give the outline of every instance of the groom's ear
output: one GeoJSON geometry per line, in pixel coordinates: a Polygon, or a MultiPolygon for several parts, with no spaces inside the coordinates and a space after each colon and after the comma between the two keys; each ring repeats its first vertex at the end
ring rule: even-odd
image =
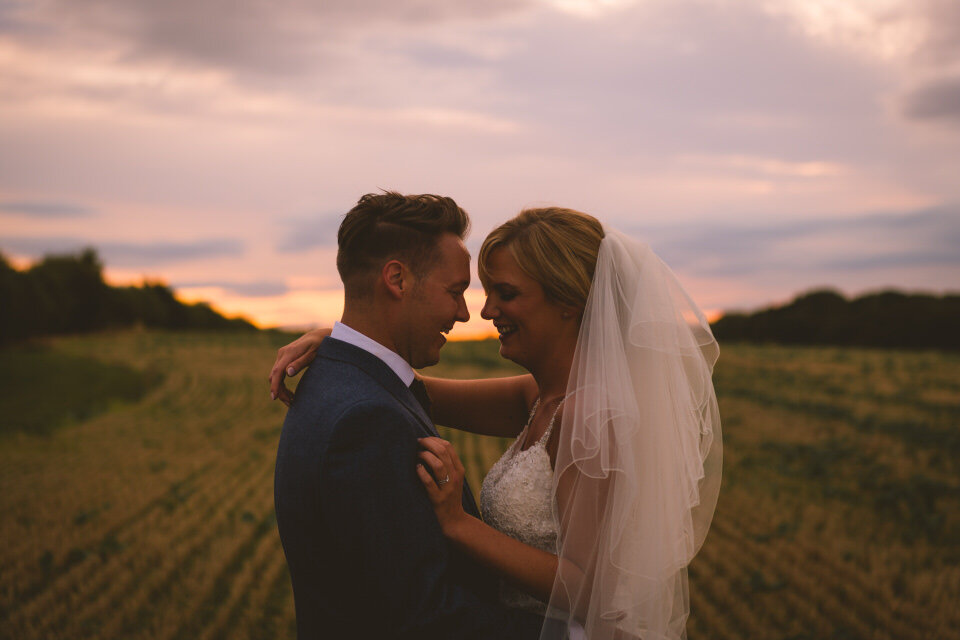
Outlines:
{"type": "Polygon", "coordinates": [[[395,260],[391,260],[384,265],[381,271],[381,280],[388,294],[391,298],[399,299],[403,297],[405,289],[408,290],[411,286],[411,275],[409,271],[402,262],[395,260]]]}

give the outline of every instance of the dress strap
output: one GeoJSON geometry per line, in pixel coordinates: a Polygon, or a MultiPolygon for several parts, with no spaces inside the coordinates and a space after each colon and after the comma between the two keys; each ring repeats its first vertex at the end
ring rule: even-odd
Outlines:
{"type": "Polygon", "coordinates": [[[537,397],[529,412],[527,420],[515,442],[518,446],[522,447],[522,443],[526,440],[526,436],[532,423],[535,414],[540,404],[540,398],[537,397]]]}
{"type": "MultiPolygon", "coordinates": [[[[555,422],[561,408],[565,400],[565,397],[560,400],[549,422],[548,427],[544,433],[541,437],[537,444],[544,443],[544,444],[548,441],[554,427],[555,422]]],[[[539,403],[539,397],[538,400],[539,403]]]]}
{"type": "Polygon", "coordinates": [[[538,409],[540,402],[540,397],[538,396],[535,401],[530,410],[527,423],[525,426],[529,426],[531,423],[537,409],[538,409]]]}

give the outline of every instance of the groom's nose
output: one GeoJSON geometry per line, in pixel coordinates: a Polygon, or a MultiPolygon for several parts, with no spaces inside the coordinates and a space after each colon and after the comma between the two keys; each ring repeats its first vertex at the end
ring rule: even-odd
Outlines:
{"type": "Polygon", "coordinates": [[[470,315],[463,295],[461,295],[459,299],[456,320],[461,322],[465,322],[469,321],[470,315]]]}

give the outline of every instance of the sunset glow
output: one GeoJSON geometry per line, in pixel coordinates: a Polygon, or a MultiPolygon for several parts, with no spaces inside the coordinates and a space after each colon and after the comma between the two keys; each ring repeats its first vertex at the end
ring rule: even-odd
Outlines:
{"type": "MultiPolygon", "coordinates": [[[[207,300],[228,315],[244,315],[261,326],[303,327],[330,323],[339,317],[343,299],[334,264],[338,221],[362,194],[382,189],[451,195],[472,215],[472,255],[488,232],[524,207],[553,204],[587,211],[608,225],[644,239],[671,266],[696,302],[711,313],[756,308],[825,285],[853,294],[890,287],[938,292],[960,289],[960,180],[960,46],[960,4],[898,0],[526,0],[486,3],[455,0],[431,7],[405,0],[348,4],[236,2],[227,15],[213,2],[106,0],[95,5],[57,0],[41,3],[0,1],[0,251],[20,269],[47,254],[96,247],[112,282],[165,281],[185,300],[207,300]]],[[[483,298],[475,276],[469,298],[472,320],[453,337],[490,335],[490,324],[478,317],[483,298]]]]}

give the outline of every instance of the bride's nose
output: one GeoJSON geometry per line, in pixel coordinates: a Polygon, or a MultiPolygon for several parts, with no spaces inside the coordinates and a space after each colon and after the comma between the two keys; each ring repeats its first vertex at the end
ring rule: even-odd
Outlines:
{"type": "Polygon", "coordinates": [[[487,296],[484,303],[483,307],[481,310],[481,318],[488,320],[492,320],[496,318],[499,313],[495,306],[491,301],[491,297],[487,296]]]}

